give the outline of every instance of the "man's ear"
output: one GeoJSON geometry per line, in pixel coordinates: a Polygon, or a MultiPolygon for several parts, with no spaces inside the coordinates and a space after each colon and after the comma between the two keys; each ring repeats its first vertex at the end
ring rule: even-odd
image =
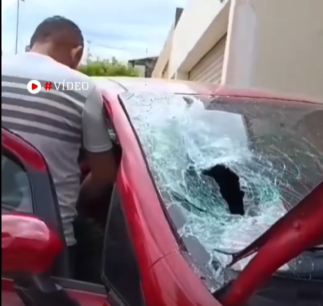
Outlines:
{"type": "Polygon", "coordinates": [[[81,60],[83,53],[83,48],[82,46],[78,46],[78,47],[72,49],[71,52],[71,56],[73,64],[75,69],[77,69],[78,66],[81,60]]]}

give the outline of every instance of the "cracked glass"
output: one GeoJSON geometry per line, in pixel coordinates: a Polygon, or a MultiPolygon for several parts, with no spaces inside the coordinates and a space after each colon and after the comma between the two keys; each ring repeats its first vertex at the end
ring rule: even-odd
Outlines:
{"type": "MultiPolygon", "coordinates": [[[[185,253],[192,267],[212,292],[220,288],[232,275],[231,271],[240,271],[251,258],[247,258],[238,263],[229,271],[225,268],[232,257],[223,253],[240,251],[264,232],[288,210],[298,204],[323,178],[323,105],[299,102],[265,99],[201,96],[191,96],[143,93],[125,93],[120,96],[138,137],[159,192],[177,230],[187,249],[185,253]],[[243,203],[243,214],[231,214],[229,208],[228,201],[238,201],[224,196],[221,184],[222,176],[217,180],[205,174],[207,170],[219,165],[237,175],[243,203]]],[[[310,277],[323,277],[323,256],[321,250],[314,252],[307,252],[281,268],[279,273],[291,273],[295,276],[310,277]]],[[[232,184],[229,194],[238,192],[232,184]]]]}

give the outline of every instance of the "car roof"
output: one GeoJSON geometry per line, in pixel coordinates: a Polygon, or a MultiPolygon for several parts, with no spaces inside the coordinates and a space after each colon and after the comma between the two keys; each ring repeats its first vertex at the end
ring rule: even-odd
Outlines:
{"type": "Polygon", "coordinates": [[[197,95],[207,95],[239,97],[245,97],[262,98],[287,100],[296,101],[302,101],[316,103],[323,103],[323,100],[319,100],[305,95],[288,95],[267,90],[251,89],[241,89],[220,85],[216,85],[208,83],[204,83],[178,80],[171,80],[152,78],[122,77],[92,77],[92,78],[100,89],[104,92],[110,92],[112,91],[117,94],[124,92],[139,92],[162,93],[174,94],[197,95]]]}
{"type": "Polygon", "coordinates": [[[172,93],[179,94],[209,94],[214,89],[214,85],[210,84],[204,84],[193,82],[182,81],[161,79],[148,78],[122,77],[96,77],[93,78],[98,85],[102,86],[106,86],[110,87],[112,82],[113,83],[118,86],[119,86],[119,90],[127,91],[146,92],[172,93]]]}

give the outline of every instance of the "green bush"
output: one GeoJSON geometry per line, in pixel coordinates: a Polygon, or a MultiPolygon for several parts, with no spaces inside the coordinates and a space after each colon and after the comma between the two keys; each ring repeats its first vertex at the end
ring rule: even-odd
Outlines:
{"type": "Polygon", "coordinates": [[[133,68],[133,67],[121,62],[114,58],[110,60],[107,59],[105,60],[98,59],[94,60],[89,59],[86,64],[81,66],[79,69],[81,72],[89,76],[121,76],[138,77],[139,74],[136,68],[133,68]]]}

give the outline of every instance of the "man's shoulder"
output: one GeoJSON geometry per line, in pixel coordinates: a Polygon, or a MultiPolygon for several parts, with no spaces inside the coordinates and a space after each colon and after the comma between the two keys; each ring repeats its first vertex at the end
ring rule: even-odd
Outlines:
{"type": "Polygon", "coordinates": [[[7,55],[2,57],[2,66],[6,71],[1,71],[5,74],[7,70],[12,74],[18,73],[20,76],[25,74],[29,77],[46,81],[50,80],[59,82],[68,81],[78,81],[80,82],[85,81],[92,85],[94,83],[91,78],[78,71],[72,69],[62,64],[47,56],[35,53],[27,52],[23,53],[14,55],[7,55]]]}
{"type": "Polygon", "coordinates": [[[69,88],[76,91],[83,96],[87,98],[96,86],[95,82],[88,76],[84,74],[79,71],[72,69],[62,64],[56,62],[52,70],[52,77],[51,75],[52,82],[56,82],[60,84],[59,86],[65,88],[69,88]]]}
{"type": "Polygon", "coordinates": [[[13,59],[17,58],[17,55],[3,55],[2,58],[2,64],[5,63],[11,62],[13,59]]]}
{"type": "Polygon", "coordinates": [[[79,82],[83,83],[87,83],[87,86],[84,86],[88,88],[88,92],[92,91],[96,86],[96,84],[91,77],[88,76],[79,71],[71,69],[67,67],[64,68],[69,69],[68,73],[68,77],[65,81],[79,82]]]}
{"type": "MultiPolygon", "coordinates": [[[[21,66],[21,56],[19,55],[3,55],[1,61],[2,69],[6,69],[15,70],[15,68],[20,68],[21,66]]],[[[2,73],[4,72],[3,70],[2,73]]]]}
{"type": "Polygon", "coordinates": [[[94,85],[95,84],[92,79],[88,76],[77,70],[75,70],[65,67],[70,70],[70,73],[71,77],[72,77],[76,80],[82,81],[86,81],[89,82],[89,83],[94,85]]]}

